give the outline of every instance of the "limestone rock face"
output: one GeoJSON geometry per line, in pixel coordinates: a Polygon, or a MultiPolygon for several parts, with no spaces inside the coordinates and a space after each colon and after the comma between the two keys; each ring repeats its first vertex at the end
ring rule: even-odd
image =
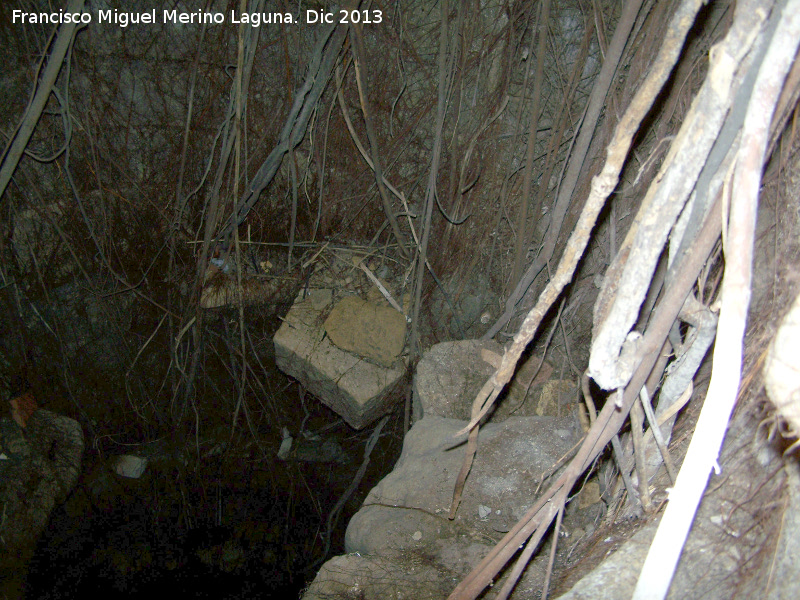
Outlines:
{"type": "Polygon", "coordinates": [[[502,347],[494,341],[465,340],[444,342],[435,345],[426,352],[418,364],[414,378],[414,422],[431,415],[468,421],[470,419],[472,403],[476,395],[496,369],[481,358],[481,352],[485,350],[497,355],[502,354],[502,347]]]}
{"type": "Polygon", "coordinates": [[[392,473],[385,477],[368,495],[361,509],[350,521],[345,540],[346,551],[387,556],[397,551],[425,548],[450,570],[465,575],[492,546],[491,540],[499,533],[508,531],[528,510],[531,497],[525,490],[536,490],[541,476],[581,437],[577,421],[571,416],[560,419],[549,417],[512,417],[499,424],[489,423],[480,429],[478,449],[455,521],[447,518],[457,475],[465,453],[453,435],[467,423],[462,421],[427,415],[411,429],[405,439],[402,454],[392,473]]]}
{"type": "MultiPolygon", "coordinates": [[[[480,429],[477,452],[454,520],[448,518],[454,487],[463,462],[465,435],[455,436],[466,424],[473,398],[498,365],[503,349],[493,342],[468,340],[436,344],[419,361],[414,379],[415,423],[404,439],[403,451],[394,469],[369,492],[360,510],[350,519],[345,538],[346,556],[335,557],[322,567],[303,599],[316,600],[349,593],[361,598],[446,598],[456,585],[530,509],[543,479],[560,460],[580,438],[581,429],[575,408],[563,409],[560,416],[536,415],[537,398],[525,398],[552,373],[552,367],[533,356],[520,365],[504,400],[513,402],[513,412],[500,406],[480,429]]],[[[588,494],[567,513],[562,524],[563,530],[594,527],[601,503],[588,494]]],[[[519,598],[538,597],[547,568],[548,557],[542,553],[531,561],[516,589],[519,598]]],[[[502,585],[505,573],[494,585],[502,585]]]]}
{"type": "MultiPolygon", "coordinates": [[[[369,493],[362,507],[349,523],[345,539],[345,551],[363,556],[392,560],[397,568],[412,572],[406,564],[409,556],[423,556],[439,577],[431,582],[451,588],[484,558],[494,545],[528,510],[541,477],[579,438],[579,427],[574,417],[512,417],[499,424],[490,423],[481,428],[478,451],[455,520],[448,520],[448,514],[456,479],[464,456],[463,449],[454,435],[467,422],[428,415],[415,425],[406,436],[402,454],[394,470],[369,493]]],[[[521,587],[534,589],[543,579],[546,559],[530,566],[521,587]]],[[[416,589],[407,597],[416,597],[416,589]]]]}
{"type": "MultiPolygon", "coordinates": [[[[418,363],[413,383],[414,399],[414,418],[415,422],[426,416],[433,415],[469,421],[472,404],[479,391],[496,370],[504,352],[503,347],[491,340],[459,340],[439,343],[430,348],[418,363]]],[[[499,398],[491,415],[492,422],[499,422],[510,416],[565,416],[569,411],[557,405],[564,391],[559,386],[556,393],[545,397],[553,367],[534,355],[521,360],[513,378],[499,398]],[[540,408],[543,398],[549,402],[547,410],[540,408]]]]}
{"type": "Polygon", "coordinates": [[[409,556],[405,562],[387,559],[377,556],[365,556],[355,553],[342,556],[336,556],[324,564],[304,594],[303,600],[330,600],[336,598],[357,598],[367,600],[398,600],[404,598],[413,598],[417,600],[440,600],[447,597],[453,586],[453,574],[442,570],[431,564],[427,564],[415,557],[409,556]]]}

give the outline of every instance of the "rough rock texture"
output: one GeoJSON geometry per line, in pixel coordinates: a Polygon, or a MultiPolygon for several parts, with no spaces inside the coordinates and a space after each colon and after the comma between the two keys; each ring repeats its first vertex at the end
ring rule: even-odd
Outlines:
{"type": "MultiPolygon", "coordinates": [[[[481,428],[476,456],[455,521],[447,518],[454,484],[463,456],[463,440],[452,437],[466,422],[437,415],[434,411],[465,410],[483,377],[460,373],[459,369],[477,368],[488,348],[478,343],[440,344],[419,363],[415,384],[425,415],[408,433],[396,468],[369,493],[360,511],[350,520],[345,540],[346,557],[337,557],[325,565],[305,597],[314,599],[337,594],[368,598],[444,598],[517,521],[536,498],[541,476],[578,440],[580,432],[574,408],[563,404],[571,392],[564,381],[552,380],[545,384],[539,401],[545,416],[510,417],[499,423],[492,420],[481,428]],[[570,409],[565,417],[546,416],[554,405],[570,409]]],[[[752,408],[741,410],[732,421],[720,459],[721,473],[712,475],[669,594],[669,599],[751,597],[780,599],[797,598],[797,527],[798,469],[793,458],[782,458],[777,449],[753,439],[753,432],[762,417],[752,408]]],[[[562,592],[564,600],[630,597],[658,521],[598,526],[605,511],[596,479],[584,480],[565,511],[555,563],[561,579],[550,583],[553,597],[562,592]]],[[[527,568],[511,598],[539,597],[551,541],[546,540],[527,568]]],[[[653,482],[661,502],[669,482],[661,476],[653,482]]]]}
{"type": "Polygon", "coordinates": [[[391,393],[405,372],[405,363],[399,359],[389,368],[377,365],[356,354],[343,350],[332,343],[323,326],[324,314],[330,305],[332,294],[330,289],[311,289],[307,297],[299,296],[274,337],[276,364],[282,371],[298,380],[307,390],[341,416],[352,427],[360,429],[368,425],[391,409],[391,393]]]}
{"type": "MultiPolygon", "coordinates": [[[[464,340],[439,343],[428,350],[418,364],[414,379],[414,417],[416,422],[424,416],[433,415],[469,421],[472,402],[479,391],[495,370],[504,351],[502,346],[491,340],[464,340]]],[[[536,412],[539,397],[546,382],[552,372],[552,368],[546,361],[539,367],[540,357],[530,356],[519,366],[515,377],[499,398],[491,420],[496,423],[511,415],[520,416],[529,416],[555,413],[536,412]]],[[[560,414],[565,416],[568,411],[564,409],[560,414]]]]}
{"type": "MultiPolygon", "coordinates": [[[[655,535],[657,523],[644,527],[586,576],[579,581],[569,592],[559,597],[559,600],[611,600],[621,598],[630,598],[636,585],[640,571],[650,543],[655,535]]],[[[609,548],[609,552],[619,541],[608,537],[604,542],[609,548]]]]}
{"type": "MultiPolygon", "coordinates": [[[[394,470],[370,492],[361,509],[350,521],[344,542],[348,556],[334,558],[325,565],[307,592],[305,599],[323,598],[325,593],[361,593],[363,598],[445,598],[462,577],[477,564],[525,512],[533,496],[524,490],[535,490],[542,476],[579,438],[579,427],[575,418],[526,417],[510,418],[500,424],[490,423],[481,429],[478,452],[455,521],[447,518],[456,477],[463,458],[463,445],[452,437],[466,422],[429,415],[414,425],[405,438],[403,452],[394,470]],[[383,575],[376,578],[369,575],[376,569],[383,575]]],[[[531,591],[541,584],[545,564],[539,560],[531,565],[517,589],[531,591]]]]}
{"type": "MultiPolygon", "coordinates": [[[[462,421],[430,416],[415,424],[406,437],[400,459],[394,469],[369,493],[362,508],[350,522],[345,540],[348,552],[380,553],[389,549],[409,549],[425,542],[412,537],[422,523],[428,522],[429,528],[422,530],[423,539],[429,541],[433,537],[442,542],[440,531],[447,518],[456,478],[464,457],[463,444],[458,444],[453,435],[466,424],[462,421]],[[386,532],[386,536],[377,535],[376,526],[386,532]],[[414,528],[406,531],[409,522],[414,528]]],[[[542,474],[554,464],[579,438],[577,423],[572,417],[560,420],[538,417],[514,417],[499,424],[491,423],[481,428],[475,460],[454,525],[457,529],[462,524],[491,537],[506,530],[525,514],[529,497],[519,491],[536,489],[542,474]],[[482,515],[485,510],[479,507],[491,508],[491,513],[482,515]]]]}
{"type": "Polygon", "coordinates": [[[356,553],[334,557],[325,563],[307,589],[303,597],[304,600],[330,600],[334,598],[348,598],[368,600],[398,600],[412,598],[416,600],[440,600],[446,597],[457,582],[457,578],[418,556],[409,554],[399,560],[388,560],[382,557],[366,556],[356,553]]]}
{"type": "Polygon", "coordinates": [[[5,580],[0,588],[5,597],[15,597],[14,592],[24,579],[26,567],[35,547],[36,541],[44,529],[54,505],[65,498],[73,488],[80,472],[84,443],[82,428],[75,420],[40,408],[28,420],[25,432],[14,422],[6,418],[0,419],[0,501],[2,505],[0,557],[0,580],[5,580]]]}
{"type": "MultiPolygon", "coordinates": [[[[758,422],[743,409],[731,422],[719,460],[720,473],[711,473],[707,488],[677,567],[667,598],[673,600],[688,598],[763,598],[782,599],[797,598],[797,557],[800,519],[796,518],[800,484],[796,459],[784,459],[776,449],[759,442],[752,434],[758,422]]],[[[630,598],[633,591],[660,518],[660,514],[645,523],[632,536],[630,531],[640,524],[635,521],[618,523],[619,528],[604,529],[597,540],[589,542],[587,562],[592,565],[591,571],[584,570],[580,561],[564,569],[565,581],[558,585],[565,595],[551,594],[563,600],[576,600],[630,598]]],[[[667,477],[657,476],[652,485],[660,498],[669,484],[667,477]]]]}
{"type": "MultiPolygon", "coordinates": [[[[553,368],[533,356],[522,365],[505,401],[518,409],[525,403],[528,417],[501,407],[492,415],[491,422],[481,427],[477,452],[456,518],[451,521],[448,515],[456,478],[463,462],[465,435],[458,439],[453,435],[465,426],[474,395],[493,372],[503,350],[496,342],[470,341],[440,343],[429,350],[419,363],[414,382],[417,420],[405,438],[402,454],[393,471],[371,490],[358,513],[350,520],[344,541],[348,556],[335,557],[323,566],[304,596],[307,600],[327,597],[392,598],[445,598],[457,584],[528,510],[542,479],[580,437],[580,425],[574,409],[564,406],[560,417],[533,415],[537,401],[524,401],[532,386],[541,392],[540,374],[548,378],[553,368]]],[[[541,588],[546,562],[545,558],[533,560],[516,590],[523,596],[541,588]]],[[[597,517],[596,506],[579,511],[597,517]]]]}
{"type": "Polygon", "coordinates": [[[494,341],[466,340],[439,343],[428,350],[417,365],[413,385],[414,417],[416,422],[429,415],[465,420],[470,419],[471,403],[477,393],[496,369],[481,358],[481,349],[500,355],[503,351],[501,346],[494,341]]]}
{"type": "Polygon", "coordinates": [[[402,454],[394,470],[369,493],[362,508],[351,520],[346,535],[346,550],[374,554],[413,549],[434,542],[438,549],[433,554],[447,554],[452,546],[452,556],[471,563],[467,553],[458,554],[453,546],[462,544],[466,535],[481,547],[499,532],[507,531],[527,510],[529,497],[519,491],[536,489],[541,477],[579,438],[577,423],[572,417],[560,420],[538,417],[511,418],[500,424],[491,423],[481,428],[478,450],[456,519],[451,523],[447,518],[456,478],[463,459],[463,444],[455,444],[454,434],[466,424],[462,421],[430,416],[415,424],[406,437],[402,454]],[[419,540],[413,537],[418,530],[423,535],[419,540]]]}
{"type": "Polygon", "coordinates": [[[406,324],[405,317],[392,307],[370,303],[356,296],[346,296],[337,303],[325,321],[325,330],[333,343],[343,350],[355,353],[386,368],[390,368],[398,359],[404,347],[406,324]]]}
{"type": "MultiPolygon", "coordinates": [[[[750,558],[734,544],[743,534],[748,537],[751,533],[726,528],[726,515],[720,515],[718,507],[706,506],[701,510],[682,554],[667,600],[676,600],[687,598],[756,597],[784,600],[797,599],[798,541],[797,492],[795,490],[792,504],[786,512],[774,574],[768,590],[760,589],[757,596],[748,594],[730,596],[727,581],[734,580],[750,558]],[[728,544],[720,545],[720,535],[729,537],[728,544]]],[[[660,518],[640,528],[628,541],[608,538],[602,542],[611,549],[619,545],[617,550],[557,600],[611,600],[631,598],[660,518]]]]}
{"type": "Polygon", "coordinates": [[[765,386],[770,399],[776,407],[781,416],[788,422],[790,429],[796,437],[800,437],[800,362],[797,357],[800,352],[800,306],[800,294],[795,300],[790,310],[784,318],[771,344],[765,367],[765,386]]]}
{"type": "Polygon", "coordinates": [[[560,380],[556,379],[547,382],[542,386],[538,401],[535,404],[534,413],[538,416],[561,416],[564,412],[564,406],[574,399],[576,390],[574,382],[567,380],[560,380]]]}
{"type": "Polygon", "coordinates": [[[774,568],[774,575],[772,579],[772,586],[765,592],[765,598],[772,600],[789,600],[797,597],[797,577],[800,572],[800,469],[796,463],[788,462],[785,467],[789,485],[789,502],[785,509],[780,531],[776,545],[774,568]]]}

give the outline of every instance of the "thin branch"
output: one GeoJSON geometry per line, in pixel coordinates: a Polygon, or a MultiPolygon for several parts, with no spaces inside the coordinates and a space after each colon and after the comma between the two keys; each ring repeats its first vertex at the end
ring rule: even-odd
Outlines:
{"type": "Polygon", "coordinates": [[[408,259],[409,255],[405,247],[404,238],[391,206],[382,175],[382,168],[377,136],[370,108],[366,83],[366,79],[363,73],[363,59],[365,55],[360,24],[354,24],[351,28],[351,46],[359,98],[372,156],[374,174],[385,214],[388,220],[395,238],[403,255],[408,259]]]}
{"type": "MultiPolygon", "coordinates": [[[[540,271],[544,268],[552,256],[562,225],[580,174],[584,167],[584,162],[600,112],[605,104],[605,99],[635,19],[643,0],[627,0],[600,73],[595,82],[587,108],[587,112],[554,207],[551,213],[551,220],[541,253],[529,267],[513,292],[507,300],[505,312],[483,337],[492,338],[513,316],[516,306],[540,271]]],[[[618,172],[621,168],[630,146],[630,141],[644,115],[650,107],[656,96],[643,86],[630,106],[637,108],[635,112],[629,109],[627,122],[620,122],[616,131],[616,137],[627,136],[628,140],[619,146],[619,151],[612,163],[610,154],[606,168],[617,173],[606,172],[608,191],[604,192],[606,196],[611,193],[618,179],[618,172]],[[644,101],[643,96],[653,96],[649,101],[644,101]]],[[[660,77],[650,77],[651,85],[660,90],[672,68],[682,45],[682,37],[679,44],[673,44],[670,49],[675,51],[674,61],[665,61],[659,56],[655,68],[660,77]]]]}
{"type": "MultiPolygon", "coordinates": [[[[46,105],[56,81],[64,60],[75,36],[85,26],[70,22],[66,22],[60,26],[48,61],[37,90],[14,137],[5,151],[0,166],[0,198],[2,198],[6,189],[46,105]]],[[[84,0],[71,0],[66,10],[70,13],[79,13],[83,11],[84,0]]]]}

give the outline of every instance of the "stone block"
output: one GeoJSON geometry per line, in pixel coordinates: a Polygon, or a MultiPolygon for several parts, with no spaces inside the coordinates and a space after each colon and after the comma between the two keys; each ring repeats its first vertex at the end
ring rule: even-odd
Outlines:
{"type": "Polygon", "coordinates": [[[399,383],[406,369],[403,359],[398,359],[389,367],[377,365],[354,353],[343,350],[332,343],[323,326],[323,315],[329,307],[322,299],[331,297],[330,290],[312,290],[306,298],[298,297],[273,339],[277,366],[285,373],[296,379],[312,394],[342,417],[352,428],[359,429],[367,426],[392,409],[392,392],[399,383]]]}

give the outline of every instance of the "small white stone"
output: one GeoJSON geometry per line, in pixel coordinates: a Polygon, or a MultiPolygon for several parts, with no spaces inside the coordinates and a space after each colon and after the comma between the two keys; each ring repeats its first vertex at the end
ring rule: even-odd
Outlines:
{"type": "Polygon", "coordinates": [[[422,535],[421,531],[415,531],[413,535],[412,534],[412,539],[415,541],[417,541],[421,540],[422,536],[422,535]]]}

